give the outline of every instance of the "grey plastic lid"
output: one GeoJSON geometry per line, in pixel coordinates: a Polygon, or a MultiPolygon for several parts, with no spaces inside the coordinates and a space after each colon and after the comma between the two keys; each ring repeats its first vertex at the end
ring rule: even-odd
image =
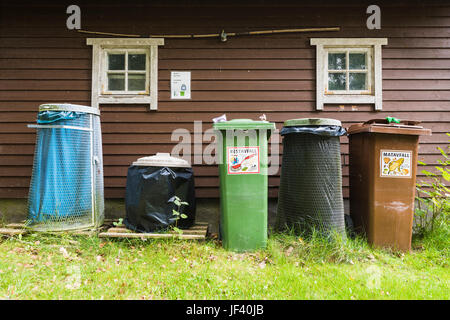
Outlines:
{"type": "Polygon", "coordinates": [[[341,121],[335,119],[325,118],[303,118],[299,119],[291,119],[284,122],[284,126],[288,127],[291,126],[342,126],[341,121]]]}
{"type": "Polygon", "coordinates": [[[100,109],[89,106],[80,105],[64,103],[56,103],[54,104],[43,104],[39,106],[39,111],[66,111],[81,112],[93,114],[98,115],[100,115],[100,109]]]}
{"type": "Polygon", "coordinates": [[[170,156],[170,153],[158,153],[153,156],[143,157],[136,160],[138,161],[133,162],[132,165],[137,166],[145,166],[168,167],[190,167],[189,163],[186,160],[170,156]]]}

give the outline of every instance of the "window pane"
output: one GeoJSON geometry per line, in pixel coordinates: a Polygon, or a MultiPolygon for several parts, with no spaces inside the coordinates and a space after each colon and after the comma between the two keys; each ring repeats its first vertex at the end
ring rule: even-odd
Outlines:
{"type": "Polygon", "coordinates": [[[111,91],[121,91],[125,90],[125,75],[123,74],[108,74],[108,90],[111,91]]]}
{"type": "Polygon", "coordinates": [[[364,53],[350,53],[349,56],[349,69],[357,69],[361,70],[361,69],[365,70],[367,69],[366,62],[366,54],[364,53]]]}
{"type": "Polygon", "coordinates": [[[108,54],[108,70],[124,70],[125,68],[125,54],[108,54]]]}
{"type": "Polygon", "coordinates": [[[349,89],[352,90],[366,90],[366,73],[349,73],[349,89]]]}
{"type": "Polygon", "coordinates": [[[145,74],[129,74],[128,77],[128,90],[131,91],[144,91],[145,89],[145,74]]]}
{"type": "Polygon", "coordinates": [[[129,54],[128,57],[128,70],[145,70],[146,64],[146,55],[144,54],[129,54]]]}
{"type": "Polygon", "coordinates": [[[344,73],[329,73],[328,76],[328,90],[346,90],[346,74],[344,73]]]}
{"type": "Polygon", "coordinates": [[[345,70],[346,68],[346,54],[344,53],[329,53],[328,56],[328,69],[331,70],[345,70]]]}

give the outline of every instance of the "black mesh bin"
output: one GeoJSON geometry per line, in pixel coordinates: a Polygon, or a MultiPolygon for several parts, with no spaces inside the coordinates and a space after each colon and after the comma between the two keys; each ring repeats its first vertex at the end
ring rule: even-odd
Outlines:
{"type": "Polygon", "coordinates": [[[332,119],[295,119],[286,121],[281,132],[283,139],[283,152],[277,214],[276,219],[276,229],[281,230],[290,229],[299,232],[309,233],[314,229],[322,233],[329,234],[332,230],[345,235],[344,210],[342,188],[340,136],[347,134],[340,121],[332,119]]]}

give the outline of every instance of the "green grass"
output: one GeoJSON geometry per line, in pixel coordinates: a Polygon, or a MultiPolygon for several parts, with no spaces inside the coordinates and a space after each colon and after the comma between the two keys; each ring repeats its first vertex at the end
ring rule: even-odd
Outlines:
{"type": "Polygon", "coordinates": [[[37,234],[0,240],[0,299],[449,299],[449,263],[450,233],[448,225],[443,225],[433,234],[421,239],[415,240],[412,253],[407,254],[371,248],[363,239],[328,241],[316,235],[307,240],[288,234],[275,234],[270,237],[267,249],[251,253],[238,254],[224,250],[217,241],[196,242],[175,240],[124,240],[118,241],[102,240],[95,237],[78,237],[37,234]]]}

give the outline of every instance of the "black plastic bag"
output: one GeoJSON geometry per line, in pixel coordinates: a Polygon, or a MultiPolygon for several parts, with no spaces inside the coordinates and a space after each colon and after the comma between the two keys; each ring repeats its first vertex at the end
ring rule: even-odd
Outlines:
{"type": "Polygon", "coordinates": [[[341,136],[346,134],[346,129],[341,126],[333,126],[329,125],[329,126],[320,125],[316,126],[312,125],[313,126],[297,126],[283,127],[280,133],[283,136],[292,133],[305,133],[318,135],[323,136],[328,136],[332,137],[337,136],[341,136]]]}
{"type": "Polygon", "coordinates": [[[192,168],[180,168],[158,167],[136,166],[133,165],[128,168],[126,191],[126,218],[123,222],[127,228],[140,232],[152,232],[165,229],[171,226],[175,226],[176,217],[173,213],[173,209],[177,211],[181,214],[187,215],[187,219],[179,218],[177,224],[177,228],[190,228],[194,223],[196,210],[194,177],[192,168]],[[175,196],[188,203],[180,208],[174,204],[174,199],[175,196]]]}

